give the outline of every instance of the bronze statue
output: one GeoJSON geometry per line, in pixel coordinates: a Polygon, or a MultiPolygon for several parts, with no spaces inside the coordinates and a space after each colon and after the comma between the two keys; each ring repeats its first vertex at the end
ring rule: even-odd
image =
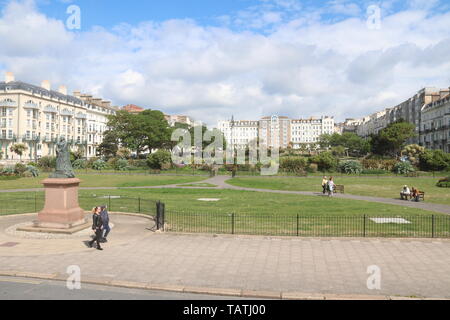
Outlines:
{"type": "Polygon", "coordinates": [[[56,171],[49,178],[60,179],[75,178],[75,176],[72,165],[70,160],[70,156],[69,145],[65,138],[61,137],[56,145],[56,152],[57,156],[56,163],[56,171]]]}

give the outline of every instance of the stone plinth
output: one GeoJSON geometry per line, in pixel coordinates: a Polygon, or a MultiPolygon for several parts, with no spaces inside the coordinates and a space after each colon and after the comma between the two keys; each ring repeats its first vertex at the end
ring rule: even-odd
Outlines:
{"type": "Polygon", "coordinates": [[[84,210],[80,208],[78,200],[78,191],[81,180],[75,178],[69,179],[52,179],[51,178],[43,181],[45,188],[45,208],[38,214],[38,219],[34,224],[34,228],[55,229],[70,229],[77,228],[86,224],[85,214],[84,210]]]}

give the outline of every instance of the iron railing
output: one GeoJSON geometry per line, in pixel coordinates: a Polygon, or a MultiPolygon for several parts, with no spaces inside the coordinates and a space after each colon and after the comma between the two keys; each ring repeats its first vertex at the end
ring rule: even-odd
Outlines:
{"type": "Polygon", "coordinates": [[[228,214],[220,213],[201,213],[183,212],[168,210],[165,214],[166,231],[182,233],[203,233],[249,235],[304,237],[379,237],[402,238],[450,238],[450,216],[438,215],[406,215],[401,217],[377,216],[327,216],[285,215],[259,215],[255,214],[249,215],[232,213],[228,214]]]}

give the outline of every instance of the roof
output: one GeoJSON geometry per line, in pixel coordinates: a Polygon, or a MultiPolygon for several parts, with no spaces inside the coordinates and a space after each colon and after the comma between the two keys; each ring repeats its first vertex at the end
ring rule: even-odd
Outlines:
{"type": "Polygon", "coordinates": [[[51,90],[47,90],[41,87],[19,81],[12,82],[0,82],[0,90],[6,90],[7,87],[10,90],[22,90],[27,91],[33,94],[37,94],[51,98],[65,100],[74,104],[84,105],[83,101],[76,97],[69,95],[65,95],[59,92],[51,90]]]}

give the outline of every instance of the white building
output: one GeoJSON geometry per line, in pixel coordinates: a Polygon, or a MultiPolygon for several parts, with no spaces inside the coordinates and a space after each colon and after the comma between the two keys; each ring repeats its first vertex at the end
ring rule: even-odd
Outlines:
{"type": "Polygon", "coordinates": [[[294,149],[299,149],[303,145],[309,145],[317,143],[320,141],[320,136],[327,134],[333,135],[335,129],[335,125],[334,118],[325,116],[319,119],[317,118],[304,119],[292,120],[290,125],[291,133],[291,141],[294,149]]]}
{"type": "Polygon", "coordinates": [[[259,122],[259,136],[260,142],[264,144],[268,147],[286,149],[289,145],[291,141],[291,136],[290,138],[291,131],[290,129],[291,121],[288,117],[280,116],[274,116],[270,117],[266,117],[262,118],[259,122]]]}
{"type": "Polygon", "coordinates": [[[24,161],[36,160],[44,156],[55,156],[55,144],[60,137],[64,137],[72,145],[72,149],[83,148],[88,158],[96,156],[96,146],[101,143],[103,138],[102,134],[105,129],[106,121],[106,115],[115,113],[116,109],[100,99],[85,100],[90,96],[78,94],[68,95],[66,86],[60,86],[58,91],[52,91],[50,81],[44,81],[38,86],[16,81],[12,73],[7,73],[4,82],[0,82],[0,151],[2,155],[3,162],[17,162],[20,158],[24,161]],[[28,149],[21,158],[10,151],[11,146],[18,143],[25,144],[28,149]],[[93,131],[89,136],[90,124],[93,131]],[[91,137],[91,141],[87,140],[91,137]]]}
{"type": "Polygon", "coordinates": [[[420,134],[420,144],[428,149],[442,150],[450,153],[450,94],[448,91],[446,96],[444,93],[440,99],[425,106],[422,111],[422,126],[420,134]]]}
{"type": "Polygon", "coordinates": [[[257,121],[244,121],[246,120],[237,121],[231,120],[233,121],[220,121],[218,124],[218,128],[223,134],[225,140],[229,146],[233,146],[238,149],[245,149],[250,143],[258,138],[259,122],[257,121]]]}

